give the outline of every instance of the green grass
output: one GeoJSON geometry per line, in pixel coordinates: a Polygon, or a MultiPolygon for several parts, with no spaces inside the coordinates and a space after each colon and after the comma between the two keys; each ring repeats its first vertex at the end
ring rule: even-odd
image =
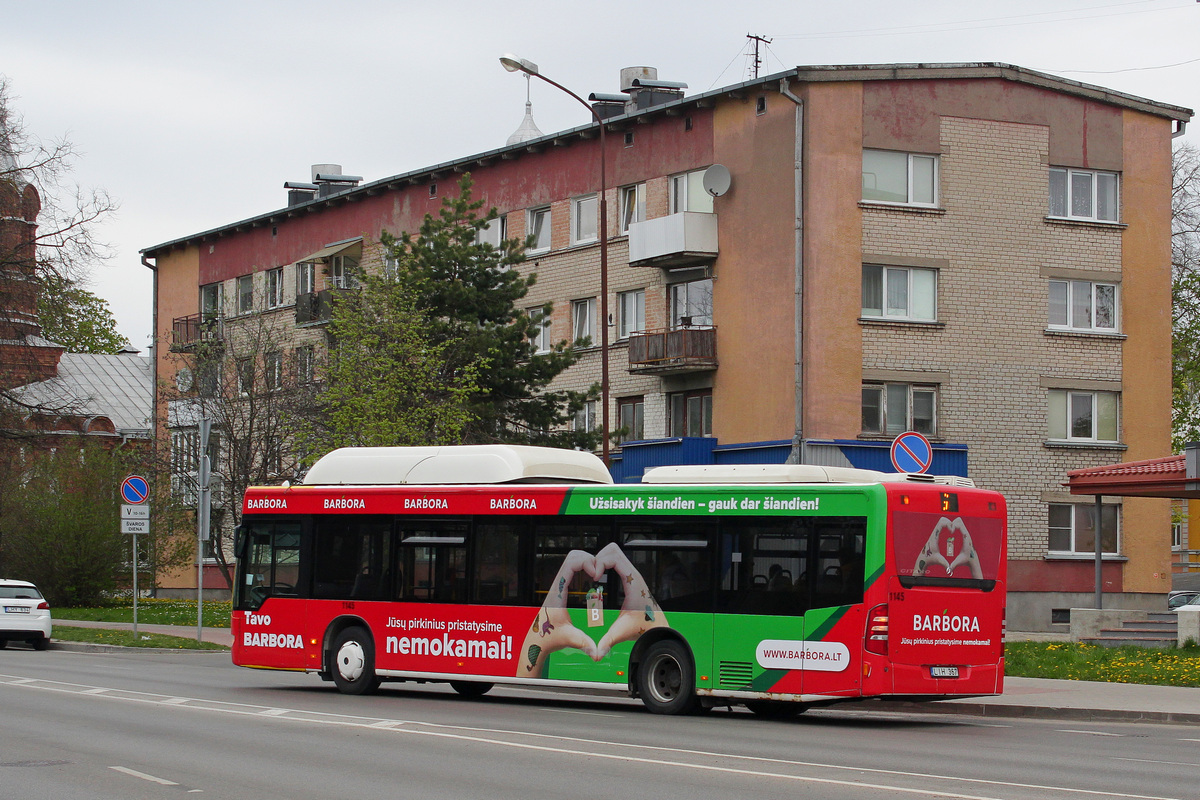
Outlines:
{"type": "Polygon", "coordinates": [[[1005,646],[1005,673],[1011,676],[1195,687],[1200,687],[1200,647],[1192,646],[1175,649],[1162,649],[1131,647],[1110,648],[1093,645],[1066,643],[1011,642],[1005,646]]]}
{"type": "MultiPolygon", "coordinates": [[[[160,648],[184,650],[220,650],[229,651],[228,647],[208,642],[198,642],[194,639],[172,636],[145,633],[141,631],[135,640],[132,631],[56,626],[52,626],[52,638],[59,641],[80,642],[129,647],[160,648]]],[[[141,615],[139,601],[139,624],[141,615]]]]}
{"type": "MultiPolygon", "coordinates": [[[[138,599],[138,624],[197,625],[195,600],[171,599],[138,599]]],[[[63,619],[108,622],[133,622],[133,604],[131,598],[114,600],[102,607],[78,608],[55,608],[51,611],[56,618],[63,619]]],[[[230,628],[231,603],[227,601],[204,601],[203,623],[205,627],[230,628]]]]}

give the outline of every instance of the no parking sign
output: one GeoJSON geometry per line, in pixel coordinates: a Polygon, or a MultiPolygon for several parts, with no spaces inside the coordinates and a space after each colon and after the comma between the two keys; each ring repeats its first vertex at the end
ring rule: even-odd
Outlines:
{"type": "Polygon", "coordinates": [[[918,432],[908,431],[897,436],[890,447],[891,462],[897,472],[910,473],[925,473],[931,465],[933,453],[931,444],[925,436],[918,432]]]}

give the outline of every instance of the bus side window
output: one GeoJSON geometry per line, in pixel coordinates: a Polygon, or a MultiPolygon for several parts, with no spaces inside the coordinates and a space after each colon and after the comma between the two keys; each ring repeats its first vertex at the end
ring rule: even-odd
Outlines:
{"type": "Polygon", "coordinates": [[[863,600],[865,520],[854,519],[819,522],[817,529],[817,572],[813,586],[813,606],[818,607],[831,607],[859,603],[863,600]]]}
{"type": "MultiPolygon", "coordinates": [[[[595,555],[611,536],[611,522],[604,520],[597,521],[586,518],[582,518],[570,523],[540,521],[536,523],[534,542],[535,551],[534,602],[539,605],[546,601],[548,596],[558,596],[558,587],[552,586],[570,551],[579,550],[595,555]]],[[[586,595],[593,587],[593,579],[583,571],[576,573],[562,589],[566,599],[566,607],[583,608],[586,604],[586,595]]],[[[621,590],[611,578],[604,582],[605,590],[605,607],[612,607],[611,603],[617,600],[617,593],[621,590]]]]}
{"type": "Polygon", "coordinates": [[[400,600],[457,603],[467,602],[466,545],[467,524],[462,522],[405,520],[401,523],[400,562],[400,600]]]}
{"type": "Polygon", "coordinates": [[[521,523],[505,521],[496,523],[480,523],[475,527],[473,550],[473,603],[496,605],[521,603],[520,586],[520,543],[521,523]]]}

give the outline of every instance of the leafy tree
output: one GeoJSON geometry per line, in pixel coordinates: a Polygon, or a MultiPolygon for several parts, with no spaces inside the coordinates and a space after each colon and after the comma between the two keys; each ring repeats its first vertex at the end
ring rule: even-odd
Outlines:
{"type": "MultiPolygon", "coordinates": [[[[469,415],[460,438],[463,443],[505,443],[594,448],[600,436],[596,431],[574,431],[566,427],[572,416],[599,393],[595,386],[584,392],[548,388],[553,380],[578,359],[573,345],[560,341],[548,351],[538,353],[533,340],[552,311],[549,303],[531,313],[518,306],[536,280],[536,274],[522,275],[518,267],[525,262],[525,243],[509,239],[496,246],[480,240],[479,233],[499,217],[495,208],[482,214],[483,203],[472,198],[470,175],[465,174],[459,184],[460,196],[444,198],[438,216],[426,215],[416,237],[405,231],[397,238],[386,234],[381,237],[388,263],[394,265],[394,282],[406,287],[423,319],[414,322],[423,328],[432,352],[442,361],[441,376],[456,376],[455,391],[471,387],[465,398],[469,415]]],[[[401,328],[415,321],[392,316],[385,324],[401,328]]],[[[379,376],[363,374],[360,386],[379,381],[379,376]]]]}
{"type": "Polygon", "coordinates": [[[1181,144],[1173,153],[1172,216],[1173,407],[1173,449],[1181,453],[1186,442],[1200,441],[1200,149],[1191,144],[1181,144]]]}
{"type": "Polygon", "coordinates": [[[304,450],[318,454],[341,446],[376,446],[457,444],[462,441],[471,418],[469,400],[478,389],[479,363],[457,366],[449,356],[453,342],[430,340],[431,319],[416,306],[413,290],[390,272],[381,275],[359,274],[360,289],[341,293],[336,299],[329,331],[333,342],[324,373],[326,387],[315,406],[304,436],[304,450]]]}
{"type": "Polygon", "coordinates": [[[66,347],[67,352],[80,353],[117,354],[127,343],[125,338],[118,333],[115,320],[106,301],[67,279],[55,274],[49,274],[42,277],[38,311],[44,338],[66,347]]]}

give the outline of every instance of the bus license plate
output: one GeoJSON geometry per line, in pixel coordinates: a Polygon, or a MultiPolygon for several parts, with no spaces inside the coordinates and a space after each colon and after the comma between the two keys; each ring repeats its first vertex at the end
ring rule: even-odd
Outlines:
{"type": "Polygon", "coordinates": [[[931,677],[936,678],[959,678],[959,668],[955,666],[933,666],[931,669],[931,677]]]}
{"type": "Polygon", "coordinates": [[[24,606],[6,606],[4,610],[7,613],[22,613],[29,614],[29,608],[24,606]]]}

